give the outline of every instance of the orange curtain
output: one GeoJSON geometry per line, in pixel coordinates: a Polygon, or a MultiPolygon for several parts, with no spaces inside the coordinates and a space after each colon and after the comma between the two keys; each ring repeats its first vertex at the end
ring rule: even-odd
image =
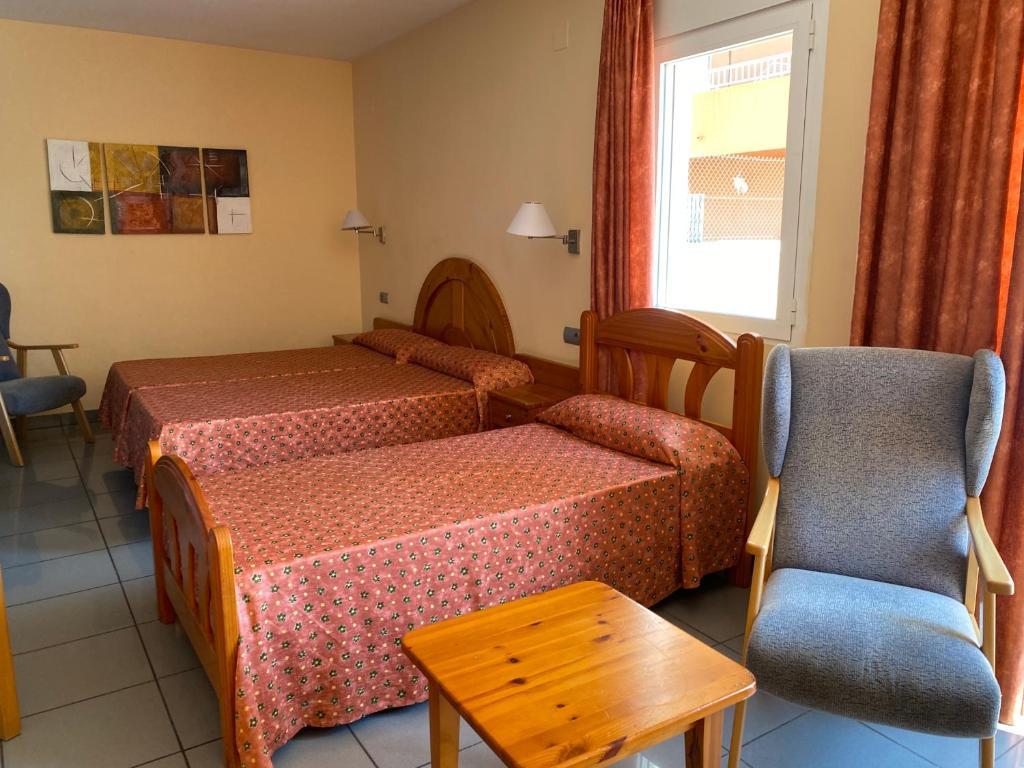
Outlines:
{"type": "MultiPolygon", "coordinates": [[[[1024,55],[1024,0],[882,0],[868,131],[856,287],[851,333],[851,344],[920,348],[968,354],[985,347],[1000,349],[1007,372],[1007,401],[1002,434],[984,496],[987,523],[1018,584],[1024,587],[1024,401],[1024,226],[1020,225],[1021,167],[1023,149],[1021,71],[1024,55]]],[[[1024,604],[1019,596],[999,601],[997,672],[1003,691],[1003,722],[1020,723],[1024,693],[1024,604]]]]}
{"type": "Polygon", "coordinates": [[[606,0],[602,36],[594,146],[591,296],[592,307],[601,318],[632,308],[649,306],[651,302],[654,181],[655,175],[655,97],[653,0],[606,0]]]}
{"type": "MultiPolygon", "coordinates": [[[[591,282],[591,306],[601,319],[632,308],[652,305],[652,268],[655,168],[655,76],[653,58],[654,37],[653,0],[605,0],[596,113],[593,178],[591,282]]],[[[601,350],[599,366],[600,385],[603,391],[616,391],[616,378],[605,350],[601,350]]],[[[629,355],[635,371],[633,398],[642,399],[646,381],[640,353],[629,355]]]]}

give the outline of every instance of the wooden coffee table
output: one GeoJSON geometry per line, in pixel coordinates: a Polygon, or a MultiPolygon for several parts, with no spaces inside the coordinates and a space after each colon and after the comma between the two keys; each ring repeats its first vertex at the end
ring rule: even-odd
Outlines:
{"type": "Polygon", "coordinates": [[[681,733],[686,733],[687,768],[718,766],[721,760],[723,711],[755,693],[755,680],[749,671],[608,586],[597,582],[584,582],[411,631],[401,643],[430,681],[431,756],[433,768],[454,768],[458,761],[459,718],[464,717],[507,766],[518,768],[583,767],[614,762],[681,733]]]}

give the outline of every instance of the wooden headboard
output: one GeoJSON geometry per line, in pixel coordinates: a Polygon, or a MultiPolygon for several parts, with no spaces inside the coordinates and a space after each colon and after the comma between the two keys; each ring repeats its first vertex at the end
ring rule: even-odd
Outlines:
{"type": "Polygon", "coordinates": [[[726,436],[735,447],[753,477],[756,471],[763,371],[764,340],[756,334],[744,333],[735,341],[711,326],[689,315],[672,310],[650,308],[627,311],[600,321],[592,310],[583,312],[581,319],[580,379],[582,393],[600,392],[598,362],[600,349],[608,350],[617,390],[611,393],[633,400],[636,360],[642,359],[646,388],[640,401],[655,407],[667,408],[670,376],[677,359],[694,362],[684,389],[684,415],[712,426],[726,436]],[[731,426],[725,426],[702,418],[702,402],[709,383],[716,373],[724,367],[735,372],[731,426]],[[643,356],[630,356],[638,351],[643,356]]]}
{"type": "Polygon", "coordinates": [[[445,258],[431,269],[421,288],[415,309],[414,329],[450,344],[470,347],[508,356],[515,355],[515,345],[509,319],[500,295],[488,275],[477,265],[465,258],[445,258]]]}

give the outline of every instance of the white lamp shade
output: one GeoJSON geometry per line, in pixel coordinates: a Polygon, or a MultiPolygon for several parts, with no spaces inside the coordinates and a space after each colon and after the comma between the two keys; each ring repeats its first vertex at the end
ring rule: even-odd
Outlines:
{"type": "Polygon", "coordinates": [[[352,209],[347,211],[341,227],[342,230],[352,230],[371,226],[369,222],[363,214],[357,209],[352,209]]]}
{"type": "Polygon", "coordinates": [[[557,233],[543,204],[538,202],[523,202],[507,229],[507,233],[527,237],[554,237],[557,233]]]}

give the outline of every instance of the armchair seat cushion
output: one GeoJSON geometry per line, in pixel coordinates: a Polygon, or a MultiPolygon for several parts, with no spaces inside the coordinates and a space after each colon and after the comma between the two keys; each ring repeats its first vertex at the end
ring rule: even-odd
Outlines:
{"type": "Polygon", "coordinates": [[[86,392],[86,384],[80,377],[69,375],[56,375],[13,379],[0,382],[0,393],[10,417],[28,415],[67,405],[81,398],[86,392]]]}
{"type": "Polygon", "coordinates": [[[942,595],[908,587],[831,574],[795,569],[775,570],[766,584],[762,605],[749,637],[748,665],[761,689],[798,703],[844,716],[915,730],[963,737],[984,738],[994,735],[1000,706],[1000,690],[991,668],[978,643],[972,620],[963,603],[942,595]]]}

